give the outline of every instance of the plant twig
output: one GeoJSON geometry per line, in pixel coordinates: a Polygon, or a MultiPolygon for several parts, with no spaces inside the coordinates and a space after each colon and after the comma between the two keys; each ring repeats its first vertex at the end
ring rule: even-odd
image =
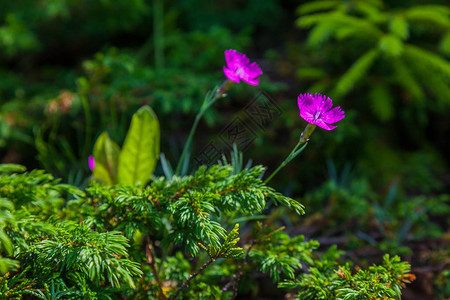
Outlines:
{"type": "Polygon", "coordinates": [[[211,259],[202,266],[194,273],[190,275],[186,281],[179,287],[175,293],[170,299],[171,300],[175,300],[183,289],[189,285],[190,281],[200,274],[200,273],[214,261],[215,260],[211,259]]]}
{"type": "Polygon", "coordinates": [[[229,287],[233,284],[234,280],[234,278],[237,276],[235,275],[232,280],[229,281],[221,290],[221,292],[223,292],[227,291],[229,287]]]}
{"type": "Polygon", "coordinates": [[[152,269],[156,279],[158,286],[159,291],[161,295],[161,299],[166,300],[167,298],[164,293],[162,289],[162,286],[160,278],[156,267],[156,263],[153,252],[153,247],[151,243],[151,241],[149,237],[147,237],[146,253],[147,259],[147,263],[149,263],[152,269]]]}
{"type": "Polygon", "coordinates": [[[237,291],[240,280],[243,272],[243,268],[247,263],[247,262],[249,255],[250,252],[253,247],[257,242],[257,240],[252,240],[244,258],[243,262],[240,265],[237,274],[233,280],[232,279],[233,285],[233,294],[231,298],[231,300],[235,299],[235,298],[237,295],[237,291]]]}
{"type": "Polygon", "coordinates": [[[243,268],[247,263],[250,251],[251,251],[254,245],[259,243],[265,239],[279,231],[284,230],[285,226],[283,226],[269,233],[258,239],[255,239],[251,240],[249,247],[243,260],[239,267],[237,274],[233,277],[233,279],[224,286],[221,290],[223,292],[227,291],[230,286],[233,286],[233,294],[231,298],[229,299],[234,300],[237,295],[237,291],[239,282],[243,272],[243,268]]]}

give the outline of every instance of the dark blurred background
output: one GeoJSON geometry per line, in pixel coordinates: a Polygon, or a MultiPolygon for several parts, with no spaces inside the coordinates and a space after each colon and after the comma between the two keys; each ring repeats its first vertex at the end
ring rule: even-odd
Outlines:
{"type": "MultiPolygon", "coordinates": [[[[290,232],[319,240],[324,248],[334,243],[349,252],[347,258],[362,266],[379,261],[384,252],[398,254],[410,262],[417,279],[404,293],[406,299],[445,299],[450,296],[449,165],[450,139],[450,8],[447,1],[396,1],[358,0],[305,1],[257,0],[212,1],[204,0],[65,0],[3,1],[0,6],[0,158],[3,163],[20,163],[30,168],[43,168],[70,184],[84,186],[90,174],[86,163],[96,138],[105,129],[117,143],[122,144],[132,114],[143,104],[149,104],[155,111],[161,123],[161,150],[172,163],[176,163],[192,122],[206,92],[223,81],[224,50],[232,48],[245,53],[260,65],[264,72],[258,89],[242,83],[233,87],[227,99],[219,102],[207,114],[196,136],[194,155],[237,116],[251,123],[251,118],[242,110],[262,89],[282,111],[282,115],[257,132],[255,141],[244,152],[244,159],[268,166],[268,173],[274,170],[296,143],[306,123],[298,116],[297,97],[300,92],[319,92],[327,95],[347,113],[334,131],[316,130],[306,151],[278,174],[271,184],[285,194],[300,200],[306,207],[308,213],[300,218],[282,209],[271,209],[270,214],[286,226],[290,232]]],[[[160,167],[155,175],[163,175],[160,167]]]]}

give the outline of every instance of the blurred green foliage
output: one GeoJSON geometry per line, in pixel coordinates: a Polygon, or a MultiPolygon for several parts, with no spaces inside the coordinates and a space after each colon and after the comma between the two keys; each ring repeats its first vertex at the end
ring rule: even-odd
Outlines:
{"type": "MultiPolygon", "coordinates": [[[[302,79],[319,79],[312,89],[317,90],[329,90],[333,99],[345,98],[354,88],[356,93],[365,92],[358,102],[370,102],[362,107],[370,109],[376,117],[382,121],[388,121],[396,115],[395,108],[400,100],[403,108],[423,114],[422,110],[430,109],[436,111],[442,111],[449,108],[449,90],[450,65],[445,57],[450,57],[450,9],[444,5],[417,5],[403,8],[391,7],[379,0],[369,1],[316,1],[299,6],[298,11],[300,17],[297,21],[298,27],[311,28],[306,44],[320,55],[323,64],[328,64],[326,69],[317,66],[317,60],[314,68],[299,69],[297,76],[302,79]],[[339,73],[346,64],[351,66],[343,73],[339,73]]],[[[346,101],[347,106],[352,103],[355,108],[358,103],[346,101]]]]}

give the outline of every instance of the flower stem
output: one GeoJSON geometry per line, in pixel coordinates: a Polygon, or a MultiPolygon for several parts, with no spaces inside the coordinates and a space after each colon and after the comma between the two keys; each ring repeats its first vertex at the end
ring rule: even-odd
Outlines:
{"type": "Polygon", "coordinates": [[[201,107],[197,114],[187,140],[186,141],[184,148],[179,161],[176,168],[175,175],[180,175],[181,167],[183,166],[188,149],[191,147],[192,141],[199,122],[206,111],[208,109],[219,99],[225,94],[228,89],[232,86],[233,82],[227,79],[223,83],[220,87],[215,89],[215,91],[211,92],[206,95],[201,107]]]}
{"type": "Polygon", "coordinates": [[[266,184],[285,166],[299,154],[305,149],[308,143],[309,138],[313,132],[316,126],[312,124],[308,124],[305,128],[301,135],[298,143],[297,144],[286,158],[278,167],[264,182],[264,184],[266,184]]]}
{"type": "Polygon", "coordinates": [[[154,41],[154,57],[156,70],[159,71],[163,69],[164,65],[164,31],[163,27],[164,19],[163,21],[164,16],[163,9],[163,0],[154,0],[154,15],[153,13],[154,21],[153,39],[154,41]]]}
{"type": "Polygon", "coordinates": [[[196,117],[194,121],[193,125],[191,129],[187,140],[186,141],[183,151],[177,166],[175,173],[177,175],[179,175],[181,169],[181,165],[182,166],[187,152],[192,142],[193,137],[197,127],[202,115],[200,112],[196,117]]]}
{"type": "Polygon", "coordinates": [[[90,108],[87,100],[87,96],[82,94],[81,99],[81,100],[85,117],[86,132],[85,133],[85,141],[84,143],[82,152],[83,156],[87,156],[89,152],[88,151],[88,145],[90,145],[91,135],[92,121],[90,108]]]}
{"type": "MultiPolygon", "coordinates": [[[[296,148],[300,145],[300,141],[294,148],[291,152],[286,158],[278,167],[264,182],[264,184],[267,184],[281,169],[291,161],[293,157],[292,157],[295,152],[296,148]]],[[[306,144],[305,145],[306,147],[306,144]]]]}
{"type": "Polygon", "coordinates": [[[308,123],[308,124],[305,128],[300,137],[300,143],[304,143],[308,141],[309,139],[309,138],[315,129],[316,127],[316,125],[308,123]]]}

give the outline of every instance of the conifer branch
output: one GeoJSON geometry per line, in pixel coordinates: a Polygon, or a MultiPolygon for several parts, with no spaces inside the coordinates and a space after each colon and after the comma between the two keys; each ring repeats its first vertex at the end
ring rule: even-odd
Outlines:
{"type": "Polygon", "coordinates": [[[190,281],[200,274],[200,273],[214,261],[214,259],[211,259],[202,266],[194,273],[189,276],[187,280],[183,283],[183,285],[179,287],[175,293],[170,299],[171,300],[175,300],[183,289],[189,285],[190,281]]]}
{"type": "MultiPolygon", "coordinates": [[[[239,266],[238,272],[237,273],[232,280],[223,287],[221,291],[224,292],[231,286],[233,286],[233,294],[231,298],[229,299],[234,299],[237,295],[238,284],[239,284],[243,271],[244,266],[247,264],[248,257],[250,252],[254,246],[255,245],[263,241],[268,239],[271,236],[280,231],[284,230],[284,226],[281,227],[275,230],[264,235],[257,239],[252,239],[248,248],[245,256],[242,262],[239,266]]],[[[259,226],[261,226],[260,229],[262,232],[262,224],[258,222],[259,226]]]]}
{"type": "Polygon", "coordinates": [[[237,295],[237,291],[241,276],[242,276],[243,271],[243,267],[247,264],[247,259],[248,261],[249,254],[254,245],[259,241],[256,240],[252,240],[244,258],[242,263],[240,264],[237,275],[236,276],[233,281],[234,281],[233,286],[233,294],[231,298],[233,300],[237,295]]]}
{"type": "Polygon", "coordinates": [[[147,258],[147,262],[151,267],[157,282],[159,291],[161,296],[161,299],[166,300],[167,298],[164,293],[162,288],[162,284],[156,267],[156,263],[153,251],[153,247],[151,242],[150,237],[147,236],[146,254],[147,258]]]}

